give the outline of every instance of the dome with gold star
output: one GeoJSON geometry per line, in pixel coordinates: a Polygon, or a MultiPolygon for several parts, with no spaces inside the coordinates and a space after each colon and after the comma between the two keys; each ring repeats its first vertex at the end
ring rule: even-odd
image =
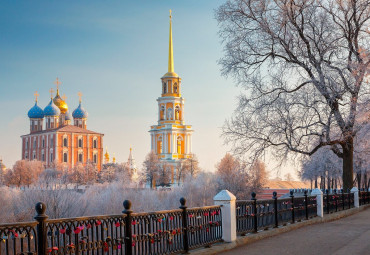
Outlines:
{"type": "Polygon", "coordinates": [[[65,114],[68,110],[68,106],[66,102],[61,98],[59,94],[59,90],[57,90],[57,93],[53,100],[54,104],[59,108],[62,114],[65,114]]]}

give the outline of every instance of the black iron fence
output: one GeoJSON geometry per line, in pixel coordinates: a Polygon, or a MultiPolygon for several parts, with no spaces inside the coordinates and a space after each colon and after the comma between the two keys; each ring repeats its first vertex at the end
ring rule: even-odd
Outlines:
{"type": "Polygon", "coordinates": [[[359,205],[363,205],[370,204],[370,191],[368,190],[364,191],[366,190],[363,189],[359,191],[359,205]]]}
{"type": "Polygon", "coordinates": [[[326,190],[324,195],[323,196],[323,207],[324,213],[328,214],[331,213],[340,211],[352,208],[354,207],[354,193],[352,193],[348,190],[347,194],[346,192],[345,194],[343,190],[338,191],[333,189],[332,193],[328,190],[326,190]]]}
{"type": "Polygon", "coordinates": [[[25,254],[32,253],[30,254],[36,253],[37,249],[37,222],[23,222],[25,223],[9,224],[4,224],[0,225],[0,254],[25,254]]]}
{"type": "MultiPolygon", "coordinates": [[[[221,206],[210,206],[195,208],[187,208],[185,198],[180,198],[180,209],[145,213],[134,213],[131,209],[131,202],[127,200],[123,203],[124,211],[119,215],[97,216],[60,219],[49,219],[45,213],[46,207],[43,203],[36,204],[36,214],[34,222],[7,224],[0,224],[0,255],[30,255],[34,254],[47,255],[77,254],[86,255],[95,254],[99,255],[164,254],[182,253],[198,247],[207,247],[214,243],[222,241],[222,223],[221,206]]],[[[241,200],[236,202],[236,217],[237,233],[242,235],[286,224],[308,219],[317,216],[317,205],[316,196],[309,196],[306,189],[303,196],[295,197],[291,190],[289,198],[278,199],[275,191],[271,200],[257,200],[254,192],[251,200],[241,200]]],[[[354,193],[333,190],[333,193],[326,192],[323,196],[323,208],[325,213],[330,213],[354,207],[354,193]]],[[[360,205],[370,204],[370,192],[363,190],[358,191],[360,205]]]]}
{"type": "Polygon", "coordinates": [[[272,227],[277,227],[280,225],[285,225],[288,223],[292,223],[317,216],[316,196],[308,196],[307,191],[305,191],[303,197],[294,197],[293,192],[291,192],[289,198],[282,199],[278,199],[276,191],[273,194],[273,198],[269,200],[256,200],[256,193],[252,193],[252,200],[238,200],[236,203],[236,217],[237,233],[243,235],[249,233],[256,232],[261,229],[266,230],[272,227]]]}
{"type": "Polygon", "coordinates": [[[182,197],[180,209],[146,213],[132,213],[131,208],[131,202],[127,200],[123,204],[125,209],[121,215],[98,216],[59,219],[49,219],[45,214],[46,206],[42,203],[36,204],[36,221],[27,223],[4,224],[0,225],[0,254],[11,255],[26,255],[39,254],[43,255],[64,254],[77,254],[88,255],[92,254],[111,255],[152,254],[169,254],[186,252],[190,249],[203,246],[207,247],[213,243],[222,241],[222,218],[220,206],[211,206],[196,208],[186,208],[186,200],[182,197]]]}

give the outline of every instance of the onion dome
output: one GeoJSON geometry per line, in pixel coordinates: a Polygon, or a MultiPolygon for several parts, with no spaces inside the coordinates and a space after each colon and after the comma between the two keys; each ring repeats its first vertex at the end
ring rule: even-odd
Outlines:
{"type": "Polygon", "coordinates": [[[54,104],[59,108],[62,114],[66,113],[68,110],[68,106],[64,100],[60,97],[59,93],[59,89],[57,89],[57,93],[53,100],[54,104]]]}
{"type": "Polygon", "coordinates": [[[44,112],[44,116],[59,116],[60,114],[60,110],[54,103],[52,99],[51,99],[50,103],[45,107],[44,112]]]}
{"type": "Polygon", "coordinates": [[[44,111],[39,107],[37,103],[39,102],[36,101],[34,106],[28,111],[28,117],[31,118],[40,119],[44,118],[44,111]]]}
{"type": "Polygon", "coordinates": [[[72,120],[72,116],[68,110],[65,114],[65,120],[67,121],[72,120]]]}
{"type": "Polygon", "coordinates": [[[74,110],[72,114],[73,118],[78,118],[83,119],[88,117],[88,113],[87,112],[81,105],[81,101],[80,100],[79,106],[74,110]]]}

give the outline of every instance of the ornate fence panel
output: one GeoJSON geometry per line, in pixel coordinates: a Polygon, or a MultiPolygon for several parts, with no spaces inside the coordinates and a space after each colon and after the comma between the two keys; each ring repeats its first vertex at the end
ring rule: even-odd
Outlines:
{"type": "Polygon", "coordinates": [[[208,206],[206,207],[192,208],[187,210],[187,221],[188,225],[187,230],[188,234],[189,246],[190,249],[195,248],[202,246],[208,246],[214,243],[218,242],[222,240],[222,223],[221,206],[208,206]]]}
{"type": "Polygon", "coordinates": [[[36,230],[37,222],[23,222],[25,223],[7,224],[0,224],[0,254],[12,255],[23,254],[36,254],[37,250],[37,234],[36,230]]]}
{"type": "Polygon", "coordinates": [[[256,212],[257,218],[257,228],[258,230],[263,229],[268,229],[268,228],[273,226],[274,224],[274,200],[270,199],[272,200],[258,200],[256,201],[257,207],[257,214],[256,212]]]}
{"type": "Polygon", "coordinates": [[[316,217],[317,215],[317,205],[316,196],[308,196],[307,199],[307,209],[308,213],[307,218],[309,218],[316,217]]]}
{"type": "Polygon", "coordinates": [[[294,197],[294,206],[293,206],[295,214],[295,220],[298,221],[302,221],[300,220],[306,219],[306,214],[305,199],[307,198],[303,197],[294,197]]]}
{"type": "Polygon", "coordinates": [[[183,243],[182,210],[178,209],[179,210],[162,211],[147,213],[133,213],[131,221],[132,231],[132,240],[133,254],[170,254],[184,250],[183,243]]]}
{"type": "MultiPolygon", "coordinates": [[[[236,201],[236,220],[237,234],[243,235],[261,230],[266,230],[271,227],[275,227],[278,225],[283,225],[298,220],[308,219],[317,216],[317,211],[316,196],[308,196],[306,191],[304,197],[293,197],[281,199],[276,199],[276,206],[277,210],[275,213],[275,199],[263,200],[243,200],[236,201]],[[254,208],[254,201],[256,204],[256,211],[254,208]]],[[[253,193],[251,197],[255,198],[255,193],[253,193]]]]}
{"type": "Polygon", "coordinates": [[[354,207],[354,193],[349,192],[344,194],[342,190],[340,194],[335,191],[331,195],[327,189],[326,194],[325,194],[323,196],[324,213],[328,214],[331,213],[344,210],[350,209],[354,207]]]}
{"type": "Polygon", "coordinates": [[[249,232],[253,232],[254,228],[254,217],[253,206],[253,202],[250,200],[239,200],[237,201],[236,202],[236,220],[237,234],[239,234],[243,235],[249,232]]]}
{"type": "Polygon", "coordinates": [[[284,224],[288,223],[292,221],[292,214],[293,206],[291,200],[291,198],[287,198],[285,199],[278,199],[278,223],[280,224],[284,224]]]}
{"type": "Polygon", "coordinates": [[[124,254],[125,222],[125,215],[113,215],[109,216],[101,216],[85,217],[62,219],[54,219],[46,221],[47,241],[47,253],[52,254],[124,254]]]}
{"type": "Polygon", "coordinates": [[[363,191],[359,191],[359,204],[361,205],[370,204],[370,191],[366,191],[362,190],[363,191]]]}

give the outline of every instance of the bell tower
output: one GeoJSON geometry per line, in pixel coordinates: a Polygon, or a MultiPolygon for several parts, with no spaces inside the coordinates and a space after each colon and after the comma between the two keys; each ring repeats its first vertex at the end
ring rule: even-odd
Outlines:
{"type": "Polygon", "coordinates": [[[185,100],[181,95],[181,79],[178,74],[174,71],[173,43],[172,36],[172,15],[170,9],[169,34],[168,71],[161,78],[161,96],[157,99],[158,105],[158,120],[157,125],[151,126],[150,132],[151,136],[151,148],[158,156],[162,162],[171,166],[172,172],[172,183],[174,183],[174,178],[178,164],[181,161],[192,157],[192,135],[193,131],[191,125],[186,125],[184,119],[184,108],[185,100]]]}

